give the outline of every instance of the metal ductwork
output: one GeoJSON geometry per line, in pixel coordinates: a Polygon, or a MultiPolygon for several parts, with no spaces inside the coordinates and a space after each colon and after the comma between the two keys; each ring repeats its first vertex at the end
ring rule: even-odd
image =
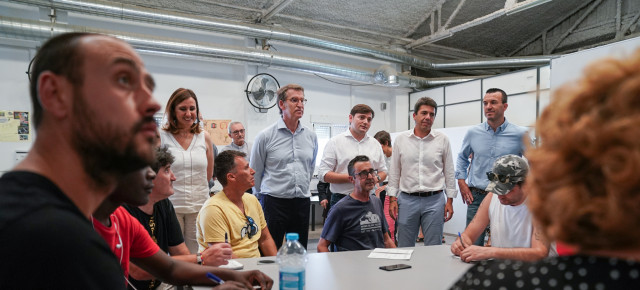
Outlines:
{"type": "Polygon", "coordinates": [[[550,64],[551,57],[546,56],[505,58],[490,60],[481,59],[458,62],[437,63],[421,57],[395,51],[373,48],[346,41],[338,41],[333,39],[320,37],[273,26],[269,27],[258,25],[219,20],[174,12],[103,1],[53,0],[10,0],[14,2],[64,10],[86,14],[94,15],[159,24],[240,35],[256,38],[269,39],[345,53],[408,65],[427,70],[459,70],[482,69],[515,68],[550,64]]]}
{"type": "MultiPolygon", "coordinates": [[[[374,77],[374,70],[366,68],[345,65],[269,51],[256,49],[207,44],[208,43],[186,43],[179,40],[97,29],[84,27],[0,17],[0,37],[42,42],[55,35],[70,32],[89,32],[106,34],[125,40],[137,49],[158,54],[197,58],[204,58],[216,61],[244,62],[249,64],[321,74],[329,76],[348,79],[354,81],[368,83],[377,83],[374,77]]],[[[477,77],[441,80],[399,75],[400,86],[410,88],[423,88],[438,85],[462,82],[477,78],[477,77]]]]}

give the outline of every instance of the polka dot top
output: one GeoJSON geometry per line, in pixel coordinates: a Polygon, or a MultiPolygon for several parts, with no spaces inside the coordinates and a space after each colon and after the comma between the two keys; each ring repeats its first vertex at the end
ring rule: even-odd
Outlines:
{"type": "Polygon", "coordinates": [[[508,260],[496,260],[480,262],[461,277],[450,289],[548,289],[581,290],[594,289],[598,290],[609,289],[640,289],[640,262],[620,259],[590,256],[577,255],[575,256],[553,257],[536,262],[527,262],[508,260]]]}

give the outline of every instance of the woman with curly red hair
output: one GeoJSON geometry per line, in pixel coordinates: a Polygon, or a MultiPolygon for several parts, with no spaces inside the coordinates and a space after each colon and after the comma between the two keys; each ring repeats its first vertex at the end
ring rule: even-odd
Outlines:
{"type": "Polygon", "coordinates": [[[530,175],[526,184],[529,188],[529,208],[548,238],[569,245],[577,254],[563,257],[554,257],[531,263],[516,261],[489,261],[475,265],[452,289],[490,288],[523,289],[593,289],[640,289],[640,50],[630,58],[624,60],[608,59],[591,64],[585,71],[584,77],[574,84],[566,86],[555,92],[554,98],[537,121],[536,128],[542,142],[538,147],[529,149],[526,155],[530,163],[530,175]]]}

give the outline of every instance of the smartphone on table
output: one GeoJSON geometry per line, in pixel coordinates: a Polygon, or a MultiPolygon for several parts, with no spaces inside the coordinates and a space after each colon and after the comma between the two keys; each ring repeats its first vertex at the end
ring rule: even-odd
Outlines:
{"type": "Polygon", "coordinates": [[[393,271],[398,270],[411,268],[411,265],[403,264],[394,264],[396,265],[380,266],[379,269],[387,271],[393,271]]]}

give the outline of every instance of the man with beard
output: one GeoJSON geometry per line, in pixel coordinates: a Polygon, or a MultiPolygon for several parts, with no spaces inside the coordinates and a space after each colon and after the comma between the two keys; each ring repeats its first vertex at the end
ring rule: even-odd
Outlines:
{"type": "Polygon", "coordinates": [[[153,160],[153,143],[157,129],[152,115],[161,108],[152,95],[154,83],[137,53],[125,42],[109,36],[84,33],[70,33],[53,37],[42,46],[36,55],[31,71],[30,91],[33,109],[33,121],[38,134],[27,157],[12,170],[0,178],[0,262],[0,287],[8,289],[33,289],[56,288],[79,289],[121,289],[125,284],[118,261],[102,238],[92,228],[89,217],[115,187],[117,183],[125,174],[141,168],[153,160]]]}
{"type": "Polygon", "coordinates": [[[260,257],[261,251],[264,256],[275,256],[277,252],[276,246],[267,226],[263,211],[257,199],[254,195],[244,192],[254,185],[254,171],[246,160],[243,152],[232,150],[222,152],[216,159],[214,167],[215,176],[223,186],[223,190],[217,193],[204,204],[197,217],[197,237],[199,245],[199,251],[205,251],[223,244],[229,243],[233,249],[233,258],[243,258],[260,257]]]}
{"type": "Polygon", "coordinates": [[[529,169],[527,162],[521,157],[511,154],[500,157],[495,161],[492,171],[486,173],[490,182],[487,189],[490,193],[482,202],[473,220],[461,235],[461,239],[457,239],[451,246],[451,252],[466,262],[494,259],[537,260],[547,257],[551,244],[542,236],[540,231],[534,223],[526,203],[528,195],[527,191],[523,188],[529,169]],[[491,225],[492,233],[492,243],[490,247],[478,246],[472,244],[483,232],[487,225],[491,225]]]}
{"type": "MultiPolygon", "coordinates": [[[[176,179],[171,169],[171,165],[174,161],[174,157],[165,146],[156,148],[155,160],[151,167],[157,176],[153,180],[153,188],[149,196],[149,202],[140,206],[125,204],[124,208],[141,223],[156,244],[166,253],[170,254],[172,258],[188,262],[216,266],[227,264],[227,260],[231,258],[232,250],[228,244],[222,243],[196,254],[190,254],[183,237],[182,232],[172,202],[167,198],[174,194],[173,183],[176,179]]],[[[161,282],[151,275],[134,264],[130,264],[129,281],[136,289],[155,289],[160,286],[161,282]]]]}
{"type": "Polygon", "coordinates": [[[209,266],[203,266],[171,258],[165,252],[161,250],[138,220],[131,216],[125,208],[120,206],[124,203],[137,206],[148,203],[150,194],[154,186],[153,181],[157,175],[150,167],[146,168],[126,175],[113,192],[98,208],[94,213],[91,219],[95,230],[102,236],[118,259],[121,265],[124,277],[128,277],[130,260],[137,265],[161,280],[174,285],[217,285],[218,283],[207,278],[207,272],[213,273],[228,282],[224,284],[224,289],[243,289],[252,288],[252,283],[259,284],[262,289],[271,289],[272,280],[259,271],[235,271],[209,266]]]}
{"type": "Polygon", "coordinates": [[[353,191],[335,205],[329,213],[317,247],[317,252],[328,252],[330,243],[334,245],[337,251],[345,251],[362,250],[386,247],[387,248],[395,248],[395,244],[390,238],[387,225],[383,214],[381,201],[371,192],[378,181],[376,172],[367,156],[359,155],[348,162],[347,169],[349,179],[354,186],[353,191]]]}
{"type": "MultiPolygon", "coordinates": [[[[468,206],[466,224],[469,226],[484,198],[488,195],[486,189],[490,182],[487,178],[486,172],[490,171],[496,159],[501,156],[511,154],[522,156],[526,148],[524,140],[530,143],[526,128],[521,127],[507,121],[504,114],[508,107],[507,95],[503,90],[496,88],[491,88],[486,91],[483,101],[484,114],[486,118],[486,122],[474,126],[468,130],[464,137],[462,146],[457,158],[455,175],[463,200],[468,206]],[[472,162],[468,157],[472,155],[472,162]]],[[[485,231],[472,243],[479,246],[484,246],[485,238],[485,231]]]]}

